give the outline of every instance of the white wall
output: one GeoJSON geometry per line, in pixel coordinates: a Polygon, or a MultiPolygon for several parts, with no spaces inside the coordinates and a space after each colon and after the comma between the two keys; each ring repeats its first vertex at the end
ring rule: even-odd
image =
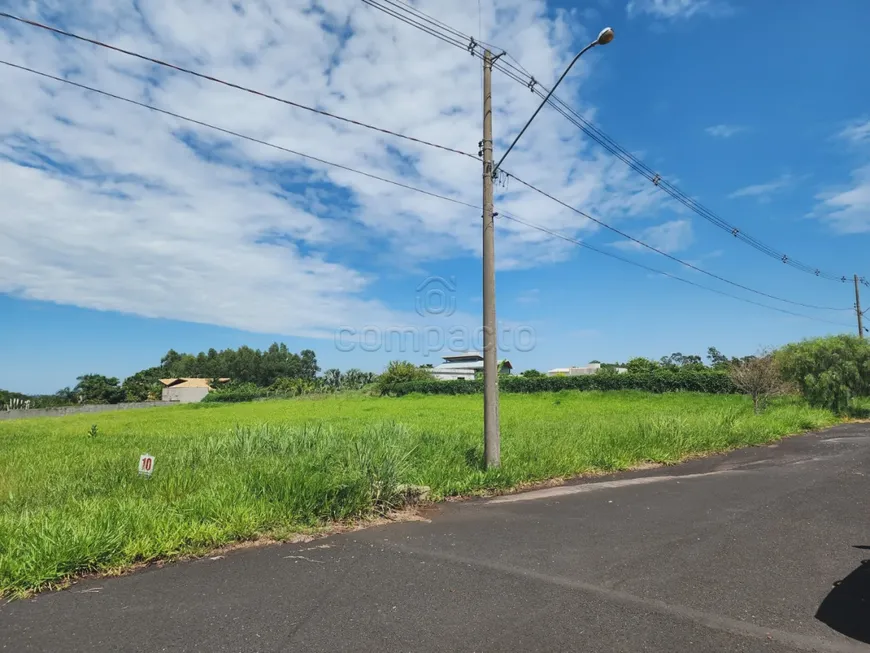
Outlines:
{"type": "Polygon", "coordinates": [[[469,372],[433,372],[433,378],[437,380],[459,380],[457,379],[472,380],[476,379],[473,371],[469,372]]]}
{"type": "Polygon", "coordinates": [[[162,394],[163,401],[167,401],[183,403],[193,403],[200,402],[209,392],[209,388],[184,388],[171,387],[163,389],[162,394]]]}
{"type": "Polygon", "coordinates": [[[169,406],[169,403],[157,401],[151,402],[141,402],[110,404],[90,404],[40,409],[0,410],[0,420],[6,420],[44,417],[61,417],[67,415],[94,413],[152,407],[158,407],[169,406]]]}

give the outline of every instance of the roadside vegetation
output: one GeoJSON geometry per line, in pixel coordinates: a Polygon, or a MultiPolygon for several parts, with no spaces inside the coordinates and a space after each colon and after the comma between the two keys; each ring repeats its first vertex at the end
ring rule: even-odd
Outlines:
{"type": "Polygon", "coordinates": [[[504,395],[502,402],[503,466],[487,472],[481,468],[482,401],[480,396],[409,396],[397,399],[356,395],[229,404],[203,404],[114,413],[0,422],[0,593],[14,594],[57,585],[77,573],[118,569],[137,563],[201,552],[228,542],[286,535],[330,522],[372,516],[401,504],[404,485],[429,486],[432,499],[502,490],[548,479],[622,469],[643,463],[674,463],[688,456],[771,441],[783,436],[836,423],[834,414],[792,398],[776,399],[758,416],[747,397],[688,393],[566,392],[504,395]],[[136,468],[142,453],[155,456],[153,477],[139,477],[136,468]]]}
{"type": "MultiPolygon", "coordinates": [[[[133,564],[199,553],[227,543],[264,538],[281,539],[304,530],[385,514],[403,505],[412,489],[425,487],[431,499],[504,491],[547,480],[624,469],[643,464],[670,464],[692,456],[763,443],[868,414],[870,390],[870,344],[850,335],[805,341],[738,359],[727,359],[711,347],[706,365],[699,356],[674,354],[657,361],[636,358],[623,365],[602,365],[604,372],[584,377],[548,377],[533,371],[501,380],[502,467],[488,470],[482,468],[482,399],[478,381],[436,382],[427,369],[396,360],[378,377],[357,371],[328,370],[320,377],[313,351],[294,354],[278,344],[263,353],[244,348],[194,356],[171,353],[139,380],[146,384],[161,375],[218,378],[234,365],[239,379],[210,394],[204,403],[115,413],[0,422],[0,596],[59,586],[74,575],[123,569],[133,564]],[[155,457],[153,476],[139,476],[136,463],[145,452],[155,457]]],[[[96,395],[114,390],[92,375],[84,376],[75,390],[96,395]]]]}

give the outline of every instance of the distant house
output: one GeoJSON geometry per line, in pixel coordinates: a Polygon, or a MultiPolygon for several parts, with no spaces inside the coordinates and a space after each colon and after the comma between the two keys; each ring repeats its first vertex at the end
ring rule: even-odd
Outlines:
{"type": "MultiPolygon", "coordinates": [[[[598,373],[602,367],[600,363],[594,363],[586,366],[578,367],[558,368],[547,371],[547,376],[563,376],[586,375],[590,375],[598,373]]],[[[628,372],[626,368],[617,367],[613,370],[618,373],[623,373],[628,372]]]]}
{"type": "MultiPolygon", "coordinates": [[[[191,403],[200,402],[212,389],[210,385],[212,379],[200,378],[172,378],[168,379],[159,379],[163,385],[162,394],[162,400],[168,402],[191,403]]],[[[227,378],[222,378],[218,380],[223,383],[231,380],[227,378]]]]}
{"type": "MultiPolygon", "coordinates": [[[[468,352],[444,357],[445,362],[431,369],[434,378],[440,380],[474,380],[477,374],[482,373],[484,364],[483,356],[476,352],[468,352]]],[[[498,363],[499,373],[504,374],[510,374],[512,369],[510,361],[501,359],[498,363]]]]}

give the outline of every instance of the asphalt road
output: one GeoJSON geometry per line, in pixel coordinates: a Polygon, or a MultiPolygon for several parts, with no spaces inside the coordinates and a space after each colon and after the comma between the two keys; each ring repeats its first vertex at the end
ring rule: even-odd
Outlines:
{"type": "Polygon", "coordinates": [[[845,651],[870,651],[870,564],[861,565],[870,555],[870,425],[853,425],[667,469],[617,475],[604,479],[486,501],[447,504],[427,515],[429,521],[389,525],[302,544],[258,547],[228,553],[225,558],[181,563],[113,579],[89,579],[66,590],[0,606],[0,651],[149,651],[268,652],[287,651],[436,652],[531,651],[552,652],[845,651]]]}

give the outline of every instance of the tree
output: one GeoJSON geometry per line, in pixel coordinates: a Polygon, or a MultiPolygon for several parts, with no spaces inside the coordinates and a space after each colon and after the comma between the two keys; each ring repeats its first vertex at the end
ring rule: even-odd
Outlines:
{"type": "Polygon", "coordinates": [[[537,378],[545,376],[544,374],[539,371],[535,369],[531,369],[525,371],[520,374],[521,377],[528,378],[537,378]]]}
{"type": "Polygon", "coordinates": [[[153,368],[141,371],[125,379],[121,387],[124,393],[125,400],[129,402],[137,402],[146,401],[157,398],[161,396],[162,387],[159,381],[159,368],[153,368]]]}
{"type": "Polygon", "coordinates": [[[81,403],[94,404],[113,404],[122,402],[124,399],[124,391],[121,389],[119,380],[114,377],[107,377],[97,374],[87,374],[77,378],[78,383],[73,391],[80,397],[81,403]]]}
{"type": "Polygon", "coordinates": [[[662,366],[660,362],[641,357],[636,357],[629,360],[625,366],[629,373],[650,373],[662,366]]]}
{"type": "Polygon", "coordinates": [[[325,371],[323,377],[323,382],[326,388],[332,391],[337,391],[341,389],[342,381],[342,375],[340,369],[333,368],[325,371]]]}
{"type": "Polygon", "coordinates": [[[274,342],[264,352],[243,346],[236,350],[228,349],[219,352],[212,348],[196,355],[170,350],[162,359],[158,371],[158,378],[188,377],[213,378],[228,377],[239,383],[253,383],[261,387],[269,387],[282,378],[299,378],[314,381],[319,370],[315,353],[311,350],[305,350],[298,354],[291,352],[285,344],[274,342]]]}
{"type": "Polygon", "coordinates": [[[752,398],[755,413],[759,414],[763,409],[768,398],[788,393],[788,386],[782,377],[779,364],[775,356],[770,351],[763,351],[759,355],[750,357],[729,366],[729,376],[736,387],[752,398]]]}
{"type": "Polygon", "coordinates": [[[700,356],[694,355],[685,355],[677,351],[669,356],[662,357],[661,362],[662,366],[673,369],[675,368],[690,369],[703,369],[704,365],[700,356]]]}
{"type": "Polygon", "coordinates": [[[357,390],[362,388],[366,385],[372,382],[374,375],[368,372],[364,372],[356,368],[352,368],[345,372],[342,378],[342,389],[357,390]]]}
{"type": "Polygon", "coordinates": [[[77,404],[81,401],[79,396],[73,389],[66,387],[56,392],[55,396],[59,403],[64,404],[77,404]]]}
{"type": "Polygon", "coordinates": [[[727,357],[721,354],[717,348],[713,347],[709,347],[707,351],[707,357],[710,363],[710,366],[714,369],[728,369],[729,361],[727,357]]]}
{"type": "Polygon", "coordinates": [[[777,354],[784,378],[797,386],[811,405],[827,408],[838,413],[847,412],[854,397],[870,395],[870,343],[856,336],[839,335],[806,340],[785,346],[777,354]]]}
{"type": "Polygon", "coordinates": [[[301,363],[300,370],[300,378],[313,380],[320,369],[317,365],[317,359],[314,351],[310,350],[303,350],[300,354],[301,363]]]}
{"type": "Polygon", "coordinates": [[[161,367],[168,369],[170,369],[179,362],[183,358],[180,354],[173,349],[170,349],[167,353],[161,360],[161,367]]]}

